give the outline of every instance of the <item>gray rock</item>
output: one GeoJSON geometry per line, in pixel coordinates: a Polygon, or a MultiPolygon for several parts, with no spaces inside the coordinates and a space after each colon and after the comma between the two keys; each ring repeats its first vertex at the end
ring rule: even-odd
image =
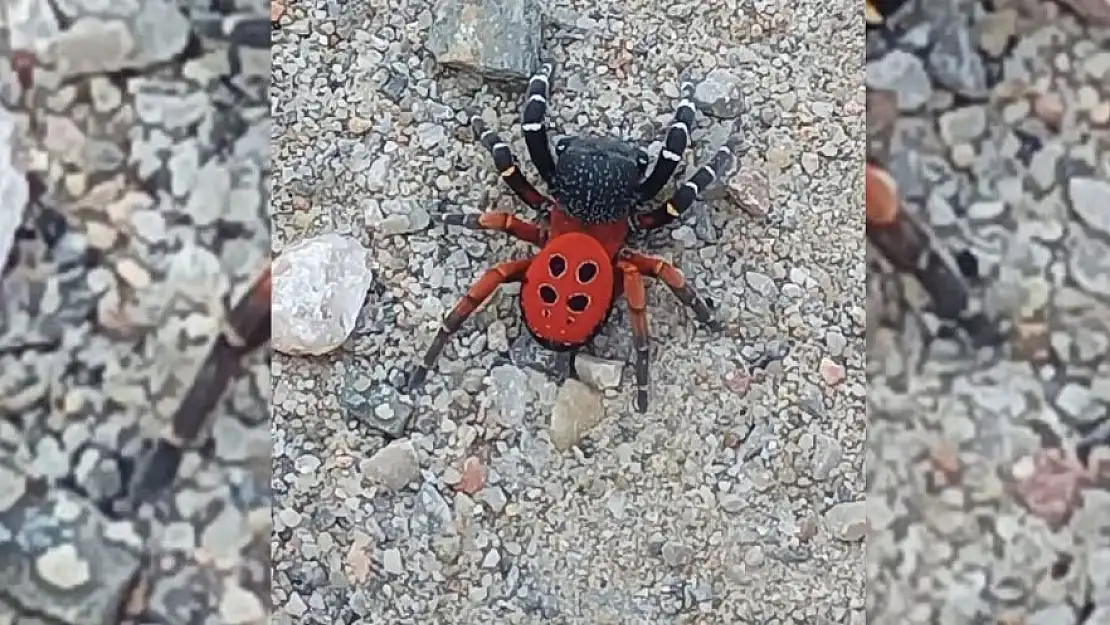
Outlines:
{"type": "Polygon", "coordinates": [[[355,239],[332,232],[302,241],[286,249],[273,263],[273,348],[292,355],[319,355],[337,349],[353,331],[373,279],[369,252],[355,239]]]}
{"type": "Polygon", "coordinates": [[[896,49],[877,59],[868,62],[866,68],[866,85],[877,90],[888,90],[896,93],[898,110],[905,112],[913,112],[924,106],[930,100],[932,93],[931,81],[921,60],[916,56],[908,52],[896,49]]]}
{"type": "Polygon", "coordinates": [[[1093,25],[1110,26],[1110,1],[1106,0],[1060,0],[1060,2],[1070,8],[1083,20],[1093,25]]]}
{"type": "Polygon", "coordinates": [[[26,177],[19,172],[13,161],[14,153],[16,149],[16,134],[17,130],[14,117],[0,106],[0,206],[5,207],[0,213],[0,259],[7,259],[11,252],[15,234],[22,221],[25,209],[29,199],[29,193],[26,177]]]}
{"type": "Polygon", "coordinates": [[[532,0],[439,0],[434,9],[435,18],[426,45],[441,65],[476,73],[488,79],[510,81],[526,81],[539,65],[542,21],[541,12],[532,0]]]}
{"type": "Polygon", "coordinates": [[[7,0],[7,15],[0,14],[0,20],[5,20],[8,28],[8,32],[10,49],[37,50],[44,46],[44,42],[48,41],[57,35],[61,31],[61,27],[56,16],[48,4],[37,0],[7,0]]]}
{"type": "Polygon", "coordinates": [[[390,443],[369,458],[361,462],[360,469],[365,477],[394,491],[402,489],[417,480],[419,476],[419,464],[416,451],[411,441],[405,440],[398,440],[390,443]]]}
{"type": "Polygon", "coordinates": [[[394,235],[407,234],[423,230],[430,225],[430,216],[422,201],[413,199],[395,199],[380,201],[373,199],[366,199],[363,205],[366,224],[381,234],[389,236],[394,235]]]}
{"type": "Polygon", "coordinates": [[[489,378],[492,402],[497,410],[500,424],[510,427],[515,427],[521,424],[533,395],[528,384],[528,377],[526,372],[515,366],[509,365],[502,365],[492,368],[489,378]]]}
{"type": "Polygon", "coordinates": [[[866,501],[855,501],[835,505],[825,513],[825,519],[832,534],[840,540],[847,542],[856,542],[861,540],[866,536],[868,529],[866,501]]]}
{"type": "Polygon", "coordinates": [[[576,444],[586,432],[599,424],[603,416],[603,409],[600,396],[586,385],[576,380],[567,379],[557,393],[555,405],[551,417],[550,434],[553,445],[560,451],[566,451],[576,444]]]}
{"type": "Polygon", "coordinates": [[[526,331],[520,333],[511,345],[509,355],[512,362],[519,367],[528,367],[546,373],[554,379],[561,381],[569,375],[571,370],[571,352],[558,352],[547,349],[538,343],[532,335],[526,331]]]}
{"type": "Polygon", "coordinates": [[[130,522],[109,520],[88,503],[61,489],[44,489],[35,485],[4,457],[0,462],[0,557],[0,589],[24,608],[63,622],[96,625],[115,624],[122,605],[127,600],[140,572],[140,537],[130,522]]]}
{"type": "Polygon", "coordinates": [[[1072,208],[1084,223],[1089,227],[1103,234],[1110,235],[1110,182],[1098,179],[1076,177],[1069,180],[1069,193],[1072,208]]]}
{"type": "Polygon", "coordinates": [[[395,437],[403,433],[413,412],[411,399],[400,394],[391,386],[376,382],[364,368],[357,363],[351,363],[344,372],[344,382],[340,396],[340,402],[347,417],[363,422],[376,429],[395,437]]]}
{"type": "Polygon", "coordinates": [[[1110,245],[1098,239],[1091,237],[1077,235],[1072,237],[1072,252],[1069,262],[1069,270],[1072,277],[1081,287],[1101,295],[1110,296],[1110,245]]]}
{"type": "Polygon", "coordinates": [[[399,550],[395,548],[387,548],[382,553],[382,564],[384,571],[392,575],[403,575],[405,571],[403,565],[402,557],[399,550]]]}
{"type": "Polygon", "coordinates": [[[984,134],[987,127],[987,111],[985,106],[966,106],[949,111],[941,115],[939,119],[939,127],[941,138],[950,146],[955,144],[972,142],[984,134]]]}
{"type": "Polygon", "coordinates": [[[620,361],[608,360],[587,354],[579,354],[575,358],[574,364],[576,373],[581,381],[598,390],[616,389],[620,386],[624,367],[624,363],[620,361]]]}
{"type": "Polygon", "coordinates": [[[1040,609],[1030,614],[1027,621],[1027,625],[1054,625],[1075,622],[1076,616],[1075,610],[1071,606],[1065,605],[1056,605],[1040,609]]]}
{"type": "Polygon", "coordinates": [[[952,18],[945,21],[935,34],[935,41],[927,60],[928,69],[937,82],[948,89],[970,98],[985,98],[988,92],[986,69],[977,47],[973,42],[970,30],[965,19],[952,18]]]}
{"type": "Polygon", "coordinates": [[[733,73],[722,69],[714,69],[708,73],[704,79],[695,86],[693,99],[698,108],[706,114],[721,118],[735,118],[742,114],[746,109],[742,91],[740,78],[733,73]]]}
{"type": "Polygon", "coordinates": [[[191,29],[190,23],[174,2],[167,0],[152,0],[134,4],[136,12],[109,19],[83,14],[85,8],[79,3],[64,3],[61,11],[73,25],[40,43],[44,58],[56,64],[58,71],[65,75],[85,74],[133,69],[169,60],[185,48],[191,29]]]}

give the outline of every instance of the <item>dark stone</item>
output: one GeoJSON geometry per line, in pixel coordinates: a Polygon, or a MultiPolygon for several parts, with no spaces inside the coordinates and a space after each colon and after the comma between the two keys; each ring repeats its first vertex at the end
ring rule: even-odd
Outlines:
{"type": "Polygon", "coordinates": [[[433,13],[438,16],[430,31],[427,46],[441,65],[476,73],[488,79],[495,80],[526,82],[539,63],[542,25],[541,12],[532,0],[439,0],[433,13]]]}

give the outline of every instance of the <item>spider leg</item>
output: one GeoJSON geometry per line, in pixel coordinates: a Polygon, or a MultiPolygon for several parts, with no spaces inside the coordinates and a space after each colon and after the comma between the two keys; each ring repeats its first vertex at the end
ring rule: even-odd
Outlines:
{"type": "Polygon", "coordinates": [[[520,281],[531,262],[531,258],[522,260],[510,261],[499,264],[490,269],[476,282],[471,287],[444,320],[420,364],[416,365],[410,377],[408,386],[410,390],[417,388],[423,383],[429,370],[451,337],[485,300],[489,298],[501,284],[520,281]]]}
{"type": "Polygon", "coordinates": [[[979,347],[1001,343],[1005,338],[1005,332],[999,323],[991,321],[971,295],[971,287],[958,263],[935,238],[929,228],[909,212],[902,210],[895,183],[888,173],[869,162],[866,166],[865,196],[867,217],[866,232],[867,239],[896,270],[913,275],[930,296],[935,314],[944,319],[953,321],[963,328],[979,347]]]}
{"type": "Polygon", "coordinates": [[[623,250],[621,254],[622,259],[632,264],[642,274],[661,280],[675,295],[680,301],[691,309],[699,322],[712,327],[717,325],[708,304],[696,292],[689,284],[680,270],[672,264],[660,258],[634,252],[630,250],[623,250]]]}
{"type": "Polygon", "coordinates": [[[685,182],[679,187],[668,201],[650,212],[634,216],[632,220],[634,226],[640,229],[655,229],[666,225],[678,218],[682,213],[689,209],[700,193],[716,180],[725,174],[732,161],[732,153],[728,147],[722,146],[707,163],[703,165],[685,182]]]}
{"type": "Polygon", "coordinates": [[[547,230],[531,222],[520,219],[506,212],[492,211],[478,214],[471,214],[451,213],[443,215],[441,219],[446,225],[455,225],[475,230],[491,230],[504,232],[520,240],[542,247],[547,240],[547,230]]]}
{"type": "Polygon", "coordinates": [[[624,296],[628,304],[630,321],[632,329],[635,352],[634,370],[636,381],[635,405],[638,412],[643,412],[647,410],[649,385],[649,330],[646,309],[646,296],[644,282],[638,269],[630,260],[618,259],[617,267],[622,273],[622,283],[624,296]]]}
{"type": "Polygon", "coordinates": [[[522,127],[529,155],[542,178],[549,187],[553,185],[555,168],[555,163],[552,156],[548,139],[546,118],[547,104],[550,94],[550,79],[553,65],[545,62],[530,79],[528,85],[525,106],[522,115],[522,127]]]}
{"type": "Polygon", "coordinates": [[[955,320],[968,308],[970,297],[969,287],[952,259],[948,258],[925,225],[908,212],[902,210],[893,179],[883,169],[867,164],[866,169],[865,195],[867,218],[866,230],[868,239],[897,270],[912,274],[919,280],[934,302],[938,315],[955,320]]]}
{"type": "Polygon", "coordinates": [[[471,124],[475,134],[494,159],[495,166],[505,182],[520,199],[535,210],[543,212],[552,202],[539,192],[522,174],[508,145],[494,131],[487,128],[479,116],[472,117],[471,124]]]}
{"type": "Polygon", "coordinates": [[[695,111],[692,101],[692,84],[683,84],[683,99],[676,109],[675,116],[668,130],[664,145],[651,172],[639,187],[641,201],[647,201],[656,196],[674,174],[690,141],[690,133],[695,123],[695,111]]]}
{"type": "Polygon", "coordinates": [[[175,479],[184,449],[199,442],[208,422],[231,380],[240,372],[243,357],[266,344],[271,335],[271,269],[268,265],[255,281],[248,292],[228,313],[222,333],[217,339],[189,390],[171,417],[169,432],[157,440],[154,448],[135,479],[131,494],[135,501],[143,501],[170,485],[175,479]]]}

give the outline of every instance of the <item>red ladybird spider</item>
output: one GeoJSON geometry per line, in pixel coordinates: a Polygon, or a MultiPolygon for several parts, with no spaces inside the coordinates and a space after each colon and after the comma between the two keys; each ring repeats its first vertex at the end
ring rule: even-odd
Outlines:
{"type": "Polygon", "coordinates": [[[521,282],[519,304],[525,327],[542,346],[555,351],[573,351],[585,346],[604,325],[619,295],[628,302],[635,349],[636,409],[645,412],[648,402],[649,368],[648,326],[643,275],[660,279],[692,311],[699,322],[717,328],[708,303],[697,295],[678,268],[662,259],[641,254],[624,246],[631,229],[656,229],[672,222],[691,206],[703,190],[722,175],[732,162],[731,150],[723,146],[678,189],[669,200],[648,213],[634,212],[635,207],[655,197],[674,173],[687,147],[696,112],[688,97],[678,107],[657,162],[648,175],[648,152],[621,139],[596,137],[564,137],[557,142],[553,159],[547,136],[546,113],[552,67],[545,63],[529,82],[521,123],[529,155],[552,193],[550,200],[523,177],[507,144],[476,117],[471,121],[476,135],[491,154],[503,180],[523,202],[549,217],[547,225],[538,225],[499,211],[475,215],[446,214],[443,222],[475,229],[498,230],[542,248],[531,258],[500,263],[485,273],[446,317],[421,363],[414,368],[408,387],[419,387],[452,334],[502,283],[521,282]]]}

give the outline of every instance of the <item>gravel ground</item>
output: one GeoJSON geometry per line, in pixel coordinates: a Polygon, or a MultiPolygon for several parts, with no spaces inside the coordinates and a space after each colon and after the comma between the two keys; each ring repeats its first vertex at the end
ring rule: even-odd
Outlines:
{"type": "Polygon", "coordinates": [[[868,613],[872,623],[1027,623],[1031,625],[1110,624],[1110,476],[1107,451],[1110,329],[1110,211],[1110,28],[1089,26],[1053,3],[1030,0],[994,0],[991,9],[974,2],[920,4],[897,14],[892,29],[868,35],[868,87],[896,91],[902,109],[890,139],[889,167],[911,209],[933,225],[947,246],[977,255],[986,286],[980,296],[990,309],[1016,323],[1014,338],[1000,347],[971,351],[935,334],[936,320],[918,310],[919,290],[885,276],[876,282],[870,315],[880,314],[887,327],[868,335],[869,503],[874,533],[868,552],[868,613]]]}
{"type": "MultiPolygon", "coordinates": [[[[862,21],[856,0],[831,2],[605,3],[565,0],[544,4],[542,35],[534,13],[513,2],[462,9],[455,3],[302,0],[276,5],[273,88],[275,156],[274,231],[275,273],[275,342],[316,287],[321,271],[352,286],[330,294],[334,306],[362,309],[349,339],[288,342],[287,350],[325,352],[323,356],[274,356],[274,622],[566,623],[863,623],[864,306],[862,21]],[[617,133],[658,152],[685,79],[693,83],[699,113],[684,167],[687,175],[731,136],[745,141],[730,179],[675,226],[636,246],[675,261],[698,289],[713,299],[725,327],[720,333],[703,331],[664,286],[650,283],[652,403],[645,415],[631,410],[630,329],[623,304],[591,348],[581,378],[610,389],[601,392],[565,377],[567,361],[543,357],[523,338],[511,289],[505,289],[453,338],[419,394],[400,391],[405,374],[428,345],[442,316],[486,267],[527,252],[505,236],[432,225],[440,214],[496,208],[535,218],[499,181],[492,162],[464,122],[473,110],[510,143],[527,177],[540,180],[526,156],[519,120],[526,75],[539,64],[535,52],[554,65],[550,116],[560,134],[617,133]],[[351,239],[366,247],[373,280],[359,282],[365,272],[351,239]],[[330,232],[307,248],[292,246],[330,232]]],[[[342,315],[315,325],[342,327],[342,315]]]]}
{"type": "MultiPolygon", "coordinates": [[[[45,1],[6,1],[0,13],[0,126],[3,130],[0,210],[20,224],[10,254],[4,254],[0,285],[0,623],[72,625],[262,623],[268,618],[270,512],[268,406],[271,385],[267,353],[253,354],[209,418],[216,438],[184,453],[176,480],[149,496],[137,499],[131,485],[148,476],[150,453],[217,340],[226,313],[223,297],[236,301],[265,266],[268,250],[268,51],[229,45],[224,14],[205,14],[186,5],[153,1],[139,5],[65,2],[53,12],[45,1]],[[16,173],[8,152],[26,173],[16,173]]],[[[270,31],[260,5],[224,7],[270,31]]]]}

